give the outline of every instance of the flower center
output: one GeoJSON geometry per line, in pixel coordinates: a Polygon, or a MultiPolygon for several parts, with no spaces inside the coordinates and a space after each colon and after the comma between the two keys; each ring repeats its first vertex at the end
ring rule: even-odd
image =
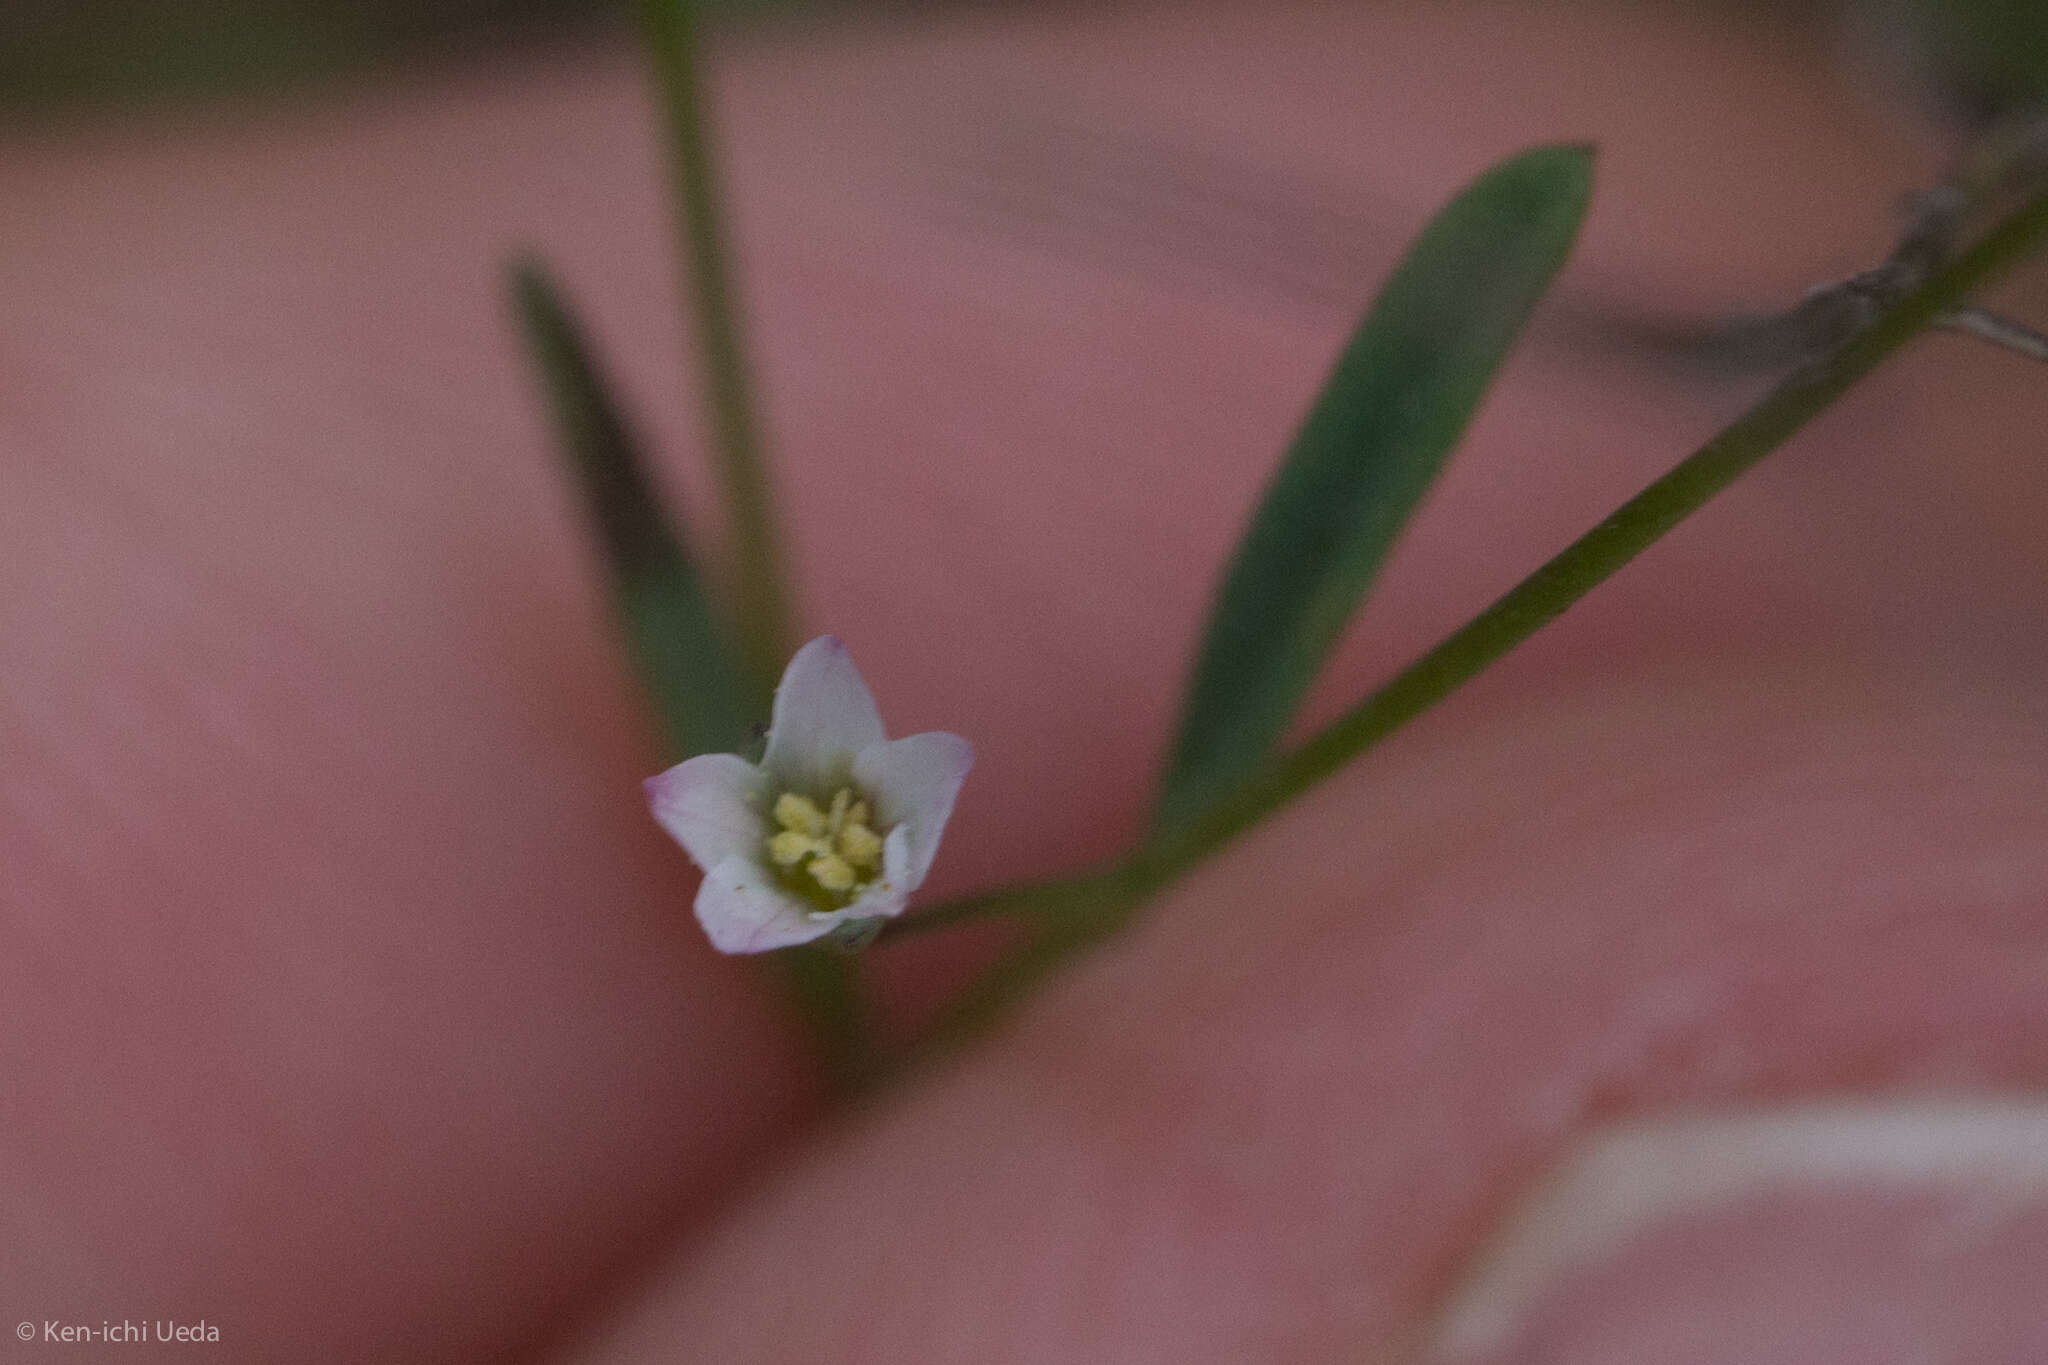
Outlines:
{"type": "Polygon", "coordinates": [[[826,810],[810,797],[794,792],[782,792],[771,809],[778,831],[765,840],[769,858],[797,892],[831,910],[845,907],[870,886],[880,871],[883,841],[870,826],[869,803],[856,797],[851,789],[842,787],[834,793],[826,810]]]}

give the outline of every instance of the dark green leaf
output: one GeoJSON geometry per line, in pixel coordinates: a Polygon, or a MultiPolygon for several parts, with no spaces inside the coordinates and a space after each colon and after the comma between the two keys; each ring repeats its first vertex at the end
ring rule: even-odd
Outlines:
{"type": "Polygon", "coordinates": [[[766,699],[752,695],[701,579],[671,524],[665,519],[638,446],[577,325],[540,266],[523,262],[512,271],[516,304],[533,358],[545,383],[558,431],[605,557],[620,621],[643,682],[680,755],[746,749],[754,720],[766,718],[766,699]]]}
{"type": "Polygon", "coordinates": [[[1569,253],[1589,197],[1593,149],[1573,145],[1535,148],[1497,166],[1459,193],[1414,242],[1355,333],[1290,448],[1247,530],[1216,599],[1160,794],[1155,828],[1163,834],[1184,826],[1266,763],[1342,629],[1357,608],[1401,529],[1468,424],[1499,365],[1569,253]]]}

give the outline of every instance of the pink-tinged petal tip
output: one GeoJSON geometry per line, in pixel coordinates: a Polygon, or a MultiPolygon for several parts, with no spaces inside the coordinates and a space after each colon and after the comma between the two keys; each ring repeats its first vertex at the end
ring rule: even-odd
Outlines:
{"type": "Polygon", "coordinates": [[[789,787],[821,791],[848,779],[854,757],[865,748],[884,739],[883,725],[872,697],[843,642],[828,634],[808,642],[793,656],[777,688],[762,768],[789,787]]]}
{"type": "Polygon", "coordinates": [[[643,785],[654,820],[689,853],[700,868],[711,869],[729,858],[755,856],[766,833],[761,812],[765,780],[759,769],[734,754],[699,755],[645,781],[643,785]]]}

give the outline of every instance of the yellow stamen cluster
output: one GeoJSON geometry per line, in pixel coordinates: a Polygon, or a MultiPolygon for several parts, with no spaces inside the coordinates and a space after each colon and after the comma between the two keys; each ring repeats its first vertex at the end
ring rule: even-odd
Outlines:
{"type": "Polygon", "coordinates": [[[766,840],[769,856],[776,865],[794,874],[800,863],[814,885],[835,899],[851,900],[880,870],[883,841],[869,825],[870,813],[867,802],[855,798],[851,789],[841,788],[832,796],[829,810],[822,810],[812,798],[787,791],[776,800],[771,812],[780,829],[766,840]]]}

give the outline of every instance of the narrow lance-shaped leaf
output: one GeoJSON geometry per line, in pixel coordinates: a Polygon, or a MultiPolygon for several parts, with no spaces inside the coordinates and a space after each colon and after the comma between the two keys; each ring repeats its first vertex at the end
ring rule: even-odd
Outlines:
{"type": "Polygon", "coordinates": [[[754,720],[767,716],[766,697],[759,697],[738,664],[703,583],[675,530],[665,518],[636,443],[572,316],[541,267],[528,261],[514,267],[512,279],[517,308],[534,361],[544,381],[559,434],[602,549],[622,627],[643,682],[680,755],[744,749],[754,720]]]}
{"type": "MultiPolygon", "coordinates": [[[[564,302],[537,263],[522,263],[512,273],[517,306],[534,358],[547,386],[556,422],[605,556],[620,619],[644,685],[665,723],[678,756],[745,750],[752,742],[752,725],[769,714],[769,695],[743,667],[675,530],[664,517],[637,445],[564,302]]],[[[830,949],[807,946],[783,953],[786,980],[810,1025],[826,1070],[841,1088],[854,1089],[871,1071],[862,994],[854,965],[830,949]]]]}
{"type": "Polygon", "coordinates": [[[1345,349],[1264,495],[1220,587],[1195,667],[1175,746],[1161,788],[1154,829],[1162,836],[1183,828],[1266,763],[1343,628],[1360,603],[1402,528],[1465,429],[1519,332],[1568,255],[1588,202],[1593,153],[1586,145],[1540,147],[1511,158],[1474,181],[1444,208],[1413,243],[1345,349]]]}

